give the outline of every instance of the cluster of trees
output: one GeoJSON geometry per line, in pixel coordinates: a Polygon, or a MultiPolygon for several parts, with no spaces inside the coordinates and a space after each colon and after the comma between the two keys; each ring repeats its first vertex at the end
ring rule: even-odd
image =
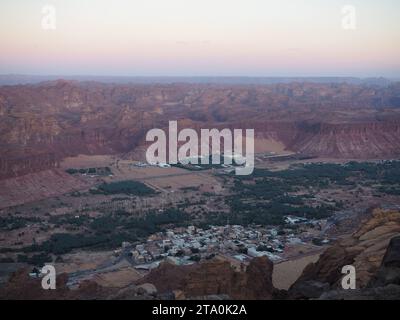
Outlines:
{"type": "Polygon", "coordinates": [[[28,256],[23,254],[19,254],[17,257],[17,261],[21,263],[26,263],[31,264],[37,266],[42,266],[46,263],[52,262],[52,257],[49,255],[45,253],[41,253],[33,255],[30,257],[28,256]]]}
{"type": "Polygon", "coordinates": [[[188,191],[195,191],[193,192],[199,191],[200,187],[196,186],[198,187],[194,186],[191,186],[187,187],[183,187],[179,189],[184,192],[184,193],[188,191]]]}
{"type": "Polygon", "coordinates": [[[400,195],[400,186],[398,185],[396,186],[382,186],[378,188],[378,191],[382,193],[393,195],[400,195]]]}
{"type": "MultiPolygon", "coordinates": [[[[298,167],[280,171],[271,171],[264,169],[255,169],[252,176],[243,176],[236,179],[242,180],[256,179],[257,182],[260,178],[268,178],[269,184],[273,183],[273,179],[279,180],[289,192],[292,186],[299,186],[306,187],[310,186],[317,187],[327,187],[331,184],[344,185],[355,185],[355,180],[367,180],[379,182],[383,184],[398,184],[400,180],[400,161],[387,161],[382,163],[364,162],[350,162],[346,164],[320,163],[302,165],[298,167]]],[[[276,183],[273,188],[280,187],[276,183]]]]}
{"type": "MultiPolygon", "coordinates": [[[[326,218],[339,208],[340,204],[333,206],[322,205],[314,207],[307,205],[306,198],[313,195],[290,195],[302,188],[314,187],[319,188],[335,184],[344,185],[358,182],[362,179],[379,186],[378,192],[400,195],[400,161],[378,163],[365,163],[351,162],[345,165],[335,164],[309,164],[286,170],[274,172],[263,169],[255,169],[253,176],[238,176],[234,177],[233,196],[227,199],[231,212],[210,212],[202,222],[197,222],[198,226],[206,228],[210,225],[224,225],[228,223],[243,225],[257,224],[264,225],[283,225],[285,215],[295,215],[311,218],[326,218]]],[[[178,208],[172,208],[162,213],[156,212],[150,213],[143,217],[132,217],[129,213],[117,212],[94,218],[84,215],[78,217],[62,216],[50,218],[50,222],[60,225],[66,224],[84,228],[86,233],[70,234],[53,234],[50,239],[40,244],[35,244],[24,249],[25,252],[40,252],[36,255],[20,257],[18,260],[36,264],[49,258],[49,254],[57,255],[66,253],[79,248],[114,248],[124,241],[135,242],[163,229],[168,225],[183,226],[193,222],[188,214],[178,208]]],[[[127,180],[118,182],[106,183],[99,186],[97,192],[103,194],[154,195],[155,191],[141,182],[127,180]]],[[[25,218],[13,217],[0,218],[0,230],[9,230],[25,226],[28,220],[25,218]]],[[[193,259],[197,259],[196,252],[193,252],[193,259]]]]}
{"type": "Polygon", "coordinates": [[[98,168],[93,167],[91,168],[84,168],[80,169],[70,168],[66,170],[65,171],[70,174],[78,174],[76,173],[85,174],[108,175],[112,173],[111,169],[108,167],[96,167],[98,168]]]}
{"type": "Polygon", "coordinates": [[[89,235],[75,234],[59,233],[57,234],[53,234],[50,239],[40,244],[34,244],[30,247],[26,248],[25,251],[32,252],[43,252],[47,254],[51,253],[56,254],[64,254],[69,252],[74,249],[82,248],[87,247],[92,247],[103,243],[107,241],[107,237],[104,235],[89,235]]]}
{"type": "Polygon", "coordinates": [[[63,216],[57,220],[57,223],[75,224],[77,220],[87,228],[87,232],[74,234],[68,233],[62,233],[54,234],[46,241],[40,244],[33,244],[32,246],[24,248],[24,252],[41,252],[45,254],[53,254],[58,255],[67,253],[74,249],[84,248],[101,249],[108,249],[120,246],[123,241],[135,242],[163,229],[162,227],[169,224],[180,225],[186,225],[189,220],[188,214],[176,209],[172,208],[162,213],[151,213],[142,218],[137,218],[127,215],[115,214],[111,214],[92,219],[83,215],[83,219],[77,218],[68,218],[63,216]]]}
{"type": "Polygon", "coordinates": [[[274,200],[267,202],[259,202],[255,201],[254,203],[246,201],[246,203],[243,199],[235,198],[230,201],[232,217],[230,218],[232,222],[243,225],[255,224],[268,225],[280,225],[284,224],[284,216],[289,215],[303,216],[307,218],[320,219],[329,217],[335,209],[334,207],[322,205],[321,206],[313,207],[304,205],[298,206],[294,206],[274,200]]]}
{"type": "Polygon", "coordinates": [[[156,193],[153,189],[142,183],[137,181],[129,180],[124,180],[126,181],[121,181],[108,183],[104,183],[98,187],[97,192],[108,195],[118,194],[135,195],[139,196],[152,195],[156,193]]]}
{"type": "Polygon", "coordinates": [[[155,213],[155,212],[147,214],[145,217],[138,219],[130,219],[126,221],[125,226],[126,229],[133,230],[140,237],[145,237],[149,235],[163,230],[162,226],[169,225],[180,226],[187,225],[190,220],[189,215],[182,211],[175,208],[171,208],[161,213],[155,213]]]}
{"type": "Polygon", "coordinates": [[[90,220],[90,217],[86,215],[80,215],[77,217],[74,216],[69,214],[65,214],[65,215],[56,216],[52,216],[49,218],[49,222],[56,225],[56,227],[67,224],[78,227],[83,226],[90,220]]]}
{"type": "Polygon", "coordinates": [[[40,218],[32,217],[23,217],[10,216],[6,217],[0,218],[0,230],[7,231],[19,229],[24,227],[29,223],[36,223],[41,221],[40,218]]]}
{"type": "Polygon", "coordinates": [[[322,163],[301,165],[297,167],[279,171],[270,171],[266,169],[255,169],[253,175],[235,177],[233,190],[235,194],[229,201],[232,214],[230,218],[233,223],[246,224],[254,223],[259,224],[282,224],[284,215],[297,215],[309,218],[326,218],[343,205],[339,202],[332,206],[323,205],[315,207],[307,206],[304,200],[312,195],[293,196],[288,194],[311,187],[324,188],[334,185],[356,185],[361,182],[368,182],[380,185],[378,191],[389,194],[400,195],[400,161],[387,161],[382,163],[362,162],[351,162],[344,165],[322,163]]]}
{"type": "MultiPolygon", "coordinates": [[[[219,164],[213,164],[212,157],[212,155],[209,155],[209,163],[207,164],[203,164],[201,158],[198,158],[197,164],[183,164],[179,162],[179,163],[172,165],[175,167],[182,168],[191,171],[195,171],[208,170],[213,168],[215,169],[219,169],[224,167],[221,165],[225,163],[225,158],[223,155],[219,155],[219,164]]],[[[234,166],[238,166],[233,158],[232,165],[234,166]]]]}
{"type": "Polygon", "coordinates": [[[250,198],[264,199],[268,200],[277,197],[281,197],[285,195],[289,192],[293,192],[298,190],[294,186],[284,181],[271,178],[263,178],[254,180],[255,183],[244,183],[241,178],[236,178],[234,186],[234,192],[241,196],[240,197],[249,199],[250,198]]]}

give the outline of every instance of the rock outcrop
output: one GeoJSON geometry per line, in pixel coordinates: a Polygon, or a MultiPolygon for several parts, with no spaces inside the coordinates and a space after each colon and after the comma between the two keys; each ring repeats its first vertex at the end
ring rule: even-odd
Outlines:
{"type": "Polygon", "coordinates": [[[398,237],[392,238],[386,252],[380,267],[366,287],[353,290],[332,290],[324,292],[319,299],[330,300],[400,300],[400,236],[398,237]]]}
{"type": "Polygon", "coordinates": [[[112,288],[102,286],[93,281],[87,280],[83,281],[77,289],[71,289],[67,287],[68,278],[68,274],[61,274],[56,277],[56,290],[44,290],[41,285],[41,278],[31,278],[29,275],[30,269],[23,268],[13,274],[5,286],[0,288],[0,300],[111,300],[136,300],[159,299],[165,299],[165,296],[158,296],[156,288],[151,284],[145,284],[138,286],[132,284],[123,288],[112,288]]]}
{"type": "Polygon", "coordinates": [[[210,296],[226,296],[235,299],[272,299],[274,295],[280,293],[273,287],[272,280],[273,263],[266,257],[254,258],[245,271],[235,271],[229,262],[216,259],[199,264],[184,266],[178,266],[167,263],[163,263],[156,269],[152,270],[150,274],[138,283],[148,282],[153,283],[159,292],[180,292],[184,297],[188,298],[210,296]]]}
{"type": "Polygon", "coordinates": [[[375,296],[376,290],[384,292],[388,289],[391,293],[395,288],[376,289],[382,287],[398,284],[399,270],[398,266],[400,251],[399,241],[400,229],[400,211],[387,211],[376,209],[371,219],[364,224],[352,235],[340,240],[325,251],[317,262],[307,266],[300,277],[292,286],[289,291],[289,296],[293,299],[325,298],[334,297],[335,293],[326,293],[334,290],[338,296],[350,298],[353,292],[355,299],[362,291],[375,296]],[[356,273],[356,286],[359,291],[343,290],[341,286],[342,275],[341,270],[344,265],[351,265],[355,267],[356,273]]]}
{"type": "Polygon", "coordinates": [[[256,135],[279,141],[289,150],[320,156],[340,158],[371,158],[392,157],[400,155],[400,114],[398,106],[400,87],[397,83],[383,87],[375,87],[345,84],[294,83],[263,85],[239,85],[171,84],[146,85],[108,84],[59,80],[38,84],[0,87],[0,145],[2,149],[0,156],[0,179],[56,167],[59,160],[65,157],[80,154],[113,154],[130,152],[145,144],[145,134],[151,128],[167,128],[169,120],[178,120],[184,127],[199,128],[230,127],[255,129],[256,135]]]}
{"type": "Polygon", "coordinates": [[[370,280],[369,286],[374,287],[380,287],[390,285],[392,284],[400,286],[400,236],[391,239],[389,246],[383,259],[381,266],[375,276],[370,280]]]}

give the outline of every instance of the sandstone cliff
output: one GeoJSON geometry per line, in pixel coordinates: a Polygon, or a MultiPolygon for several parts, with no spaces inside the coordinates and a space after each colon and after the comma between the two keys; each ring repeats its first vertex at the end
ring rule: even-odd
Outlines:
{"type": "Polygon", "coordinates": [[[0,178],[13,177],[57,166],[57,162],[64,157],[79,154],[105,154],[126,153],[145,143],[145,133],[152,128],[167,128],[169,120],[178,120],[184,127],[205,128],[222,127],[254,128],[257,135],[279,141],[289,150],[325,157],[354,158],[371,158],[394,157],[400,154],[400,112],[399,105],[400,87],[397,83],[386,87],[378,87],[344,84],[293,83],[266,85],[251,85],[157,84],[109,84],[60,80],[32,85],[1,86],[0,91],[0,178]]]}
{"type": "MultiPolygon", "coordinates": [[[[372,218],[360,227],[354,234],[339,241],[326,250],[320,257],[316,263],[308,265],[301,276],[292,286],[289,291],[291,299],[319,298],[325,292],[332,290],[337,290],[341,293],[341,280],[343,276],[341,272],[342,267],[346,265],[353,265],[356,270],[356,285],[358,289],[365,289],[372,286],[375,287],[379,285],[378,281],[373,282],[380,271],[382,279],[382,268],[388,267],[390,260],[394,267],[398,264],[399,253],[398,240],[390,241],[400,235],[400,212],[396,211],[385,211],[378,209],[373,212],[372,218]]],[[[351,297],[351,290],[345,294],[351,297]]],[[[394,284],[389,281],[384,284],[394,284]]]]}
{"type": "Polygon", "coordinates": [[[189,298],[216,295],[223,295],[235,299],[272,299],[274,295],[279,292],[273,287],[272,280],[273,263],[265,257],[253,259],[245,271],[235,271],[229,262],[215,259],[210,261],[194,265],[184,266],[177,266],[165,263],[160,266],[139,282],[140,283],[150,282],[154,284],[159,292],[166,292],[180,290],[186,298],[189,298]]]}

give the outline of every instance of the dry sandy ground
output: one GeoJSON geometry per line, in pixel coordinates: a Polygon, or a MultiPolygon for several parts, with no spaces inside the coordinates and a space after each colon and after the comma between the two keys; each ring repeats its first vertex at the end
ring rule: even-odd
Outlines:
{"type": "Polygon", "coordinates": [[[0,208],[8,207],[56,196],[91,186],[87,183],[60,170],[53,169],[30,174],[15,178],[6,179],[0,181],[0,208]]]}
{"type": "Polygon", "coordinates": [[[108,264],[108,262],[114,258],[112,251],[106,251],[104,252],[81,252],[70,254],[63,256],[64,262],[62,263],[57,263],[55,266],[58,273],[74,273],[80,271],[85,271],[92,270],[89,272],[80,276],[79,277],[79,281],[90,280],[95,282],[102,286],[107,287],[121,288],[126,286],[139,279],[143,276],[140,272],[136,270],[125,260],[123,260],[117,264],[112,264],[108,266],[104,267],[104,263],[108,264]]]}
{"type": "Polygon", "coordinates": [[[179,168],[173,167],[168,168],[152,167],[137,167],[130,165],[134,162],[124,161],[125,162],[120,161],[118,168],[114,167],[112,169],[114,176],[109,180],[132,179],[141,180],[158,177],[177,175],[185,174],[189,173],[187,170],[179,168]]]}
{"type": "Polygon", "coordinates": [[[97,268],[100,265],[104,263],[109,261],[113,256],[113,251],[93,252],[81,251],[83,252],[73,253],[63,255],[64,263],[56,263],[56,268],[59,273],[68,273],[97,268]]]}
{"type": "Polygon", "coordinates": [[[310,255],[302,257],[297,259],[285,261],[274,265],[273,278],[273,283],[275,287],[279,289],[283,289],[287,290],[299,277],[303,271],[306,266],[310,263],[316,262],[321,254],[319,252],[318,254],[310,255]]]}
{"type": "Polygon", "coordinates": [[[98,167],[102,167],[111,166],[115,161],[116,157],[109,155],[78,155],[80,156],[64,158],[60,165],[61,169],[76,168],[83,168],[98,167]]]}
{"type": "Polygon", "coordinates": [[[209,192],[213,191],[217,192],[221,191],[221,187],[217,181],[217,180],[210,176],[197,174],[189,174],[191,175],[175,176],[158,178],[154,178],[144,181],[151,185],[162,188],[166,188],[177,191],[181,188],[190,187],[198,187],[203,192],[209,192]]]}
{"type": "Polygon", "coordinates": [[[209,174],[202,172],[191,172],[184,169],[172,167],[168,168],[150,167],[137,167],[133,165],[137,161],[118,159],[114,156],[102,155],[80,155],[75,157],[71,157],[64,159],[60,166],[64,169],[71,168],[83,168],[109,166],[113,173],[113,177],[104,177],[103,179],[108,182],[124,180],[136,180],[141,181],[157,189],[163,189],[167,188],[173,190],[178,190],[187,187],[200,187],[202,192],[213,191],[219,192],[220,186],[217,180],[209,174]]]}
{"type": "Polygon", "coordinates": [[[121,288],[126,286],[138,280],[143,277],[138,271],[131,267],[124,267],[119,270],[101,273],[96,274],[93,278],[95,282],[104,287],[108,287],[121,288]]]}
{"type": "Polygon", "coordinates": [[[168,168],[150,167],[135,167],[130,164],[133,162],[125,161],[120,161],[118,168],[114,167],[112,169],[114,176],[105,178],[106,181],[114,181],[131,179],[141,181],[154,187],[163,189],[167,188],[175,191],[187,187],[199,187],[204,192],[213,190],[219,192],[220,186],[218,182],[211,174],[203,172],[192,172],[184,169],[173,167],[168,168]]]}
{"type": "Polygon", "coordinates": [[[278,154],[292,153],[287,150],[286,151],[284,144],[276,140],[269,138],[261,138],[255,137],[254,142],[255,153],[261,153],[274,152],[278,154]]]}

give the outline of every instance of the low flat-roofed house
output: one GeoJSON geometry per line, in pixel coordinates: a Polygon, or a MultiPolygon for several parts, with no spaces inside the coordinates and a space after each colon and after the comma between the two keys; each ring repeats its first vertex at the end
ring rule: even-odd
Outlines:
{"type": "Polygon", "coordinates": [[[295,224],[305,222],[309,221],[308,220],[308,219],[301,217],[292,216],[288,216],[286,217],[285,218],[285,222],[291,224],[295,224]]]}

